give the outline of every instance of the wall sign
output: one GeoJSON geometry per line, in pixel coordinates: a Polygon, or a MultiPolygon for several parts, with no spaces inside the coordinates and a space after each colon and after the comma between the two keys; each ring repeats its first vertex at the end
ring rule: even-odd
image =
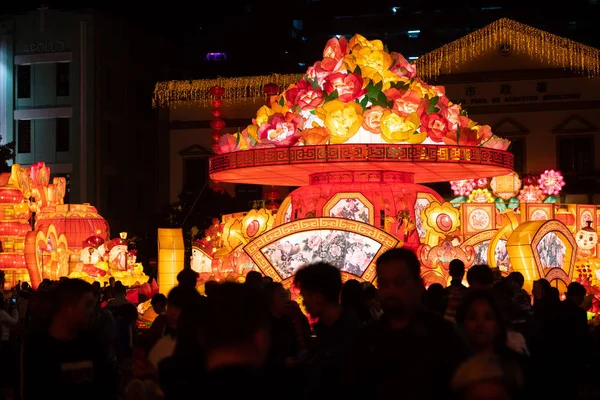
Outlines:
{"type": "Polygon", "coordinates": [[[51,40],[47,41],[32,42],[30,45],[25,45],[24,50],[25,54],[32,54],[47,53],[60,52],[65,50],[65,45],[64,41],[58,40],[51,40]]]}

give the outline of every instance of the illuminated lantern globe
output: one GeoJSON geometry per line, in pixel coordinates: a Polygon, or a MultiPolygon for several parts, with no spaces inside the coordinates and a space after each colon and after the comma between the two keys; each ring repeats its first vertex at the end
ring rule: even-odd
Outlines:
{"type": "MultiPolygon", "coordinates": [[[[454,189],[466,197],[477,187],[484,187],[490,177],[512,173],[513,157],[506,149],[510,143],[493,135],[490,128],[469,119],[458,104],[454,104],[446,97],[444,88],[427,84],[416,76],[415,66],[398,53],[386,51],[382,42],[356,35],[348,42],[344,37],[329,39],[323,54],[324,58],[309,68],[304,76],[278,95],[277,85],[266,85],[267,104],[259,108],[252,124],[239,133],[222,135],[216,150],[218,154],[210,158],[210,177],[217,182],[300,187],[285,198],[279,207],[273,229],[245,241],[241,239],[244,233],[232,230],[225,225],[224,236],[234,232],[239,247],[226,250],[233,253],[242,248],[260,271],[289,287],[298,268],[310,262],[327,261],[339,267],[344,279],[375,280],[374,260],[386,250],[400,245],[417,250],[427,234],[421,213],[430,203],[443,201],[437,193],[422,184],[431,182],[454,181],[468,182],[468,190],[454,189]]],[[[443,229],[454,229],[453,221],[442,215],[436,223],[443,229]]]]}

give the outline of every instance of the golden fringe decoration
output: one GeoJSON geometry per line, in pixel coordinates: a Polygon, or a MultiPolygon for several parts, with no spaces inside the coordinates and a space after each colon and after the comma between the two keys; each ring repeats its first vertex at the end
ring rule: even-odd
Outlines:
{"type": "Polygon", "coordinates": [[[202,106],[209,106],[213,98],[210,94],[210,88],[217,85],[222,87],[226,90],[222,99],[225,104],[234,104],[245,99],[266,98],[262,88],[267,84],[274,83],[278,85],[280,92],[300,79],[302,75],[296,74],[273,74],[265,76],[251,76],[232,78],[227,78],[207,79],[184,81],[168,81],[158,82],[155,86],[152,104],[154,108],[174,106],[178,103],[189,103],[194,104],[198,103],[202,106]]]}
{"type": "Polygon", "coordinates": [[[503,18],[448,44],[422,56],[415,62],[418,75],[425,80],[434,79],[440,75],[443,67],[446,73],[459,71],[460,65],[491,49],[499,49],[503,45],[508,45],[512,52],[529,55],[552,66],[571,70],[577,73],[593,77],[600,75],[600,50],[538,29],[509,19],[503,18]]]}

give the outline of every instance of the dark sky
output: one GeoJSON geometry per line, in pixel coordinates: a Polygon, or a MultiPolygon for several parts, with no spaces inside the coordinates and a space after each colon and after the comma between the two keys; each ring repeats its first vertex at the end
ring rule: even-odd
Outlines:
{"type": "MultiPolygon", "coordinates": [[[[554,6],[547,1],[483,0],[428,1],[380,0],[368,2],[355,2],[351,0],[198,0],[194,2],[172,1],[136,4],[128,1],[116,2],[84,1],[76,2],[77,8],[90,7],[124,16],[156,35],[169,39],[184,54],[188,55],[190,75],[182,78],[199,77],[197,73],[208,76],[218,74],[228,75],[299,72],[298,61],[312,63],[319,56],[326,39],[337,32],[330,32],[334,26],[344,26],[332,16],[391,14],[391,6],[401,6],[404,14],[384,27],[374,26],[374,30],[391,29],[415,29],[410,27],[416,20],[411,16],[413,11],[423,11],[424,15],[438,9],[444,10],[436,15],[443,24],[475,30],[501,17],[509,17],[594,46],[600,46],[600,38],[595,27],[599,18],[600,0],[572,0],[566,5],[554,6]],[[290,38],[290,30],[293,20],[302,20],[308,25],[322,30],[305,42],[290,38]],[[208,52],[227,52],[229,62],[219,65],[203,65],[201,69],[197,63],[208,52]],[[565,20],[578,20],[576,31],[564,30],[565,20]],[[483,7],[502,6],[502,10],[482,13],[478,11],[483,7]],[[556,25],[560,19],[562,25],[556,25]]],[[[10,1],[0,6],[0,13],[9,13],[36,9],[41,2],[21,1],[10,1]]],[[[447,29],[439,38],[424,45],[423,53],[464,35],[466,31],[447,29]]],[[[363,25],[351,23],[351,32],[339,32],[344,34],[363,33],[370,28],[369,16],[361,20],[363,25]]],[[[417,23],[424,32],[432,32],[438,27],[426,18],[417,23]]],[[[49,1],[45,4],[51,8],[73,8],[73,2],[49,1]]],[[[402,52],[409,51],[405,48],[398,48],[402,52]]]]}

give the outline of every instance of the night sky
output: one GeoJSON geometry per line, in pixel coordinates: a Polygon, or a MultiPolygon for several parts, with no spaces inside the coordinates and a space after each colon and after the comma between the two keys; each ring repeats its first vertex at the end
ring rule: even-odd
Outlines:
{"type": "MultiPolygon", "coordinates": [[[[545,1],[517,1],[509,0],[452,2],[435,0],[414,2],[382,0],[375,2],[361,2],[333,0],[289,0],[283,1],[257,0],[201,0],[196,2],[171,1],[133,5],[129,2],[106,2],[82,1],[77,3],[78,8],[90,7],[125,17],[131,22],[152,33],[170,40],[183,55],[173,73],[173,79],[188,79],[220,75],[226,76],[300,72],[319,58],[326,39],[338,33],[345,34],[376,32],[401,53],[423,53],[434,49],[500,18],[507,17],[594,46],[600,46],[600,38],[596,26],[600,13],[599,0],[574,0],[569,2],[570,7],[555,7],[545,1]],[[391,41],[393,36],[408,29],[422,29],[424,37],[418,42],[391,41]],[[294,20],[304,20],[306,39],[292,38],[289,33],[294,20]],[[226,52],[228,62],[206,62],[203,57],[210,52],[226,52]],[[391,6],[402,7],[395,19],[391,17],[391,6]],[[336,32],[339,26],[350,26],[353,32],[336,32]],[[358,15],[364,16],[358,20],[339,18],[358,15]],[[437,32],[435,37],[424,38],[431,32],[437,32]],[[488,7],[489,11],[481,12],[482,7],[488,7]],[[568,25],[570,21],[576,21],[576,25],[568,25]]],[[[38,8],[39,2],[21,1],[2,5],[1,9],[4,13],[21,12],[38,8]]],[[[73,8],[73,2],[46,2],[50,8],[73,8]]]]}

